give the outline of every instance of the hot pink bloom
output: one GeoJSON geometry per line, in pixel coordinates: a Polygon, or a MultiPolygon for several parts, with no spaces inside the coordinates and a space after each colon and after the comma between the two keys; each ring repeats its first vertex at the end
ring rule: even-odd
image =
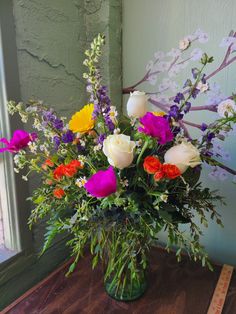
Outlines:
{"type": "Polygon", "coordinates": [[[6,145],[6,147],[0,149],[0,153],[6,151],[13,153],[15,153],[24,148],[28,146],[29,141],[33,141],[37,138],[37,134],[35,133],[29,133],[23,130],[16,130],[13,134],[13,136],[10,142],[5,138],[1,138],[0,141],[6,145]]]}
{"type": "Polygon", "coordinates": [[[101,170],[99,171],[95,174],[90,177],[90,178],[84,186],[88,193],[95,197],[100,198],[106,197],[113,193],[115,193],[117,189],[117,184],[115,172],[112,166],[111,166],[106,170],[101,170]]]}
{"type": "Polygon", "coordinates": [[[164,117],[154,115],[153,113],[149,112],[147,112],[140,120],[142,127],[139,127],[139,132],[141,132],[158,139],[159,144],[163,145],[167,143],[168,142],[173,140],[173,134],[171,131],[169,123],[164,117]]]}

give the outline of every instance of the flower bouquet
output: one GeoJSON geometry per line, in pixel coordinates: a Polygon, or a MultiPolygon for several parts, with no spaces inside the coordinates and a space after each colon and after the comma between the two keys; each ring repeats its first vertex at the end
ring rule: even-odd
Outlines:
{"type": "MultiPolygon", "coordinates": [[[[209,125],[202,125],[202,135],[196,139],[191,138],[182,119],[191,109],[190,99],[194,99],[207,85],[204,69],[214,59],[203,53],[200,59],[200,69],[194,68],[193,79],[184,84],[184,92],[179,92],[171,98],[166,106],[157,101],[161,111],[148,111],[147,101],[151,99],[149,95],[131,88],[124,89],[124,93],[131,92],[127,105],[128,116],[119,114],[111,103],[106,86],[102,86],[102,79],[98,64],[102,47],[105,41],[103,35],[98,35],[93,41],[89,50],[85,52],[86,57],[84,64],[88,69],[84,76],[87,81],[87,91],[90,95],[88,104],[72,116],[69,122],[39,101],[30,101],[27,105],[10,101],[8,105],[10,114],[19,113],[23,122],[28,122],[30,118],[35,132],[29,133],[23,130],[15,131],[11,140],[2,138],[1,142],[6,145],[0,151],[8,151],[14,154],[15,171],[18,172],[27,167],[28,171],[23,177],[26,181],[32,171],[41,175],[41,183],[30,198],[34,205],[29,221],[30,227],[40,219],[46,216],[47,228],[42,254],[49,248],[56,235],[63,233],[69,233],[67,244],[71,248],[74,260],[69,269],[68,274],[73,271],[87,244],[93,256],[92,268],[101,260],[104,266],[104,280],[105,288],[109,295],[119,300],[133,300],[142,295],[146,288],[146,274],[148,267],[148,252],[158,239],[158,233],[162,230],[166,230],[168,236],[167,249],[176,248],[176,256],[180,261],[182,251],[187,251],[190,257],[211,268],[208,256],[200,243],[201,225],[206,226],[209,217],[221,225],[220,217],[214,206],[215,202],[222,202],[222,198],[199,182],[203,162],[215,167],[221,167],[235,173],[215,158],[212,143],[214,138],[223,139],[223,134],[230,131],[236,119],[234,97],[214,107],[223,115],[209,125]],[[184,233],[182,225],[187,226],[184,233]],[[197,224],[195,217],[200,218],[197,224]]],[[[190,38],[181,44],[179,51],[185,50],[190,43],[190,38]]]]}

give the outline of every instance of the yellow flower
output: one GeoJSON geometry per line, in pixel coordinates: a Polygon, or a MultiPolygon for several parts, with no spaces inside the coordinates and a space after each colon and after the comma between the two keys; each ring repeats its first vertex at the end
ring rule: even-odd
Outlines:
{"type": "Polygon", "coordinates": [[[86,105],[78,112],[77,112],[74,114],[69,122],[69,128],[73,133],[77,133],[77,132],[81,133],[85,133],[89,131],[94,128],[95,121],[94,120],[92,115],[94,110],[94,104],[91,103],[86,105]]]}
{"type": "Polygon", "coordinates": [[[166,115],[166,113],[162,111],[158,111],[160,112],[151,112],[156,116],[161,116],[161,117],[165,115],[166,115]]]}

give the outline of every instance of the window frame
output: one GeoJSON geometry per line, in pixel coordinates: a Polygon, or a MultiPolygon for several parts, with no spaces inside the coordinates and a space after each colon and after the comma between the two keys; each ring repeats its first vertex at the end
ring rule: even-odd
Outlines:
{"type": "MultiPolygon", "coordinates": [[[[23,128],[17,117],[9,117],[7,110],[7,100],[11,99],[17,101],[21,100],[20,91],[19,76],[17,58],[17,50],[15,29],[13,11],[13,4],[12,0],[1,0],[0,3],[0,85],[0,121],[1,137],[11,138],[13,130],[23,128]]],[[[3,161],[2,168],[3,172],[0,178],[4,181],[5,190],[1,193],[2,205],[4,209],[2,210],[5,245],[7,249],[10,249],[17,253],[32,247],[32,236],[27,224],[27,218],[29,214],[30,206],[26,202],[27,195],[29,195],[27,182],[22,182],[20,176],[14,173],[13,157],[10,153],[5,153],[1,155],[3,161]]]]}

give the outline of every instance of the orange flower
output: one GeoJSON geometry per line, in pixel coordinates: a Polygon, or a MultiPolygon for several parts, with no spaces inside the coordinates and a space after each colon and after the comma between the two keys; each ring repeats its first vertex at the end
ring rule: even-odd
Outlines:
{"type": "Polygon", "coordinates": [[[160,163],[159,159],[154,156],[147,156],[144,160],[143,166],[145,171],[150,174],[154,174],[160,170],[162,166],[161,161],[160,163]]]}
{"type": "Polygon", "coordinates": [[[46,179],[45,182],[45,184],[49,185],[53,185],[53,181],[50,179],[46,179]]]}
{"type": "Polygon", "coordinates": [[[47,167],[53,167],[54,165],[54,164],[50,159],[46,159],[46,161],[42,164],[42,168],[45,170],[47,170],[47,167]]]}
{"type": "Polygon", "coordinates": [[[74,160],[69,163],[70,164],[64,165],[62,164],[57,167],[54,171],[53,173],[54,179],[59,180],[64,176],[68,177],[72,177],[73,176],[77,173],[78,169],[82,169],[83,167],[83,165],[78,160],[74,160]]]}
{"type": "Polygon", "coordinates": [[[56,198],[61,199],[65,194],[64,190],[61,188],[56,188],[55,190],[54,188],[53,194],[56,198]]]}
{"type": "Polygon", "coordinates": [[[164,164],[162,170],[163,171],[165,176],[169,179],[174,179],[180,176],[181,174],[180,170],[179,169],[176,165],[170,164],[164,164]]]}
{"type": "Polygon", "coordinates": [[[165,173],[161,170],[157,171],[154,175],[154,179],[155,181],[159,181],[165,177],[165,173]]]}

